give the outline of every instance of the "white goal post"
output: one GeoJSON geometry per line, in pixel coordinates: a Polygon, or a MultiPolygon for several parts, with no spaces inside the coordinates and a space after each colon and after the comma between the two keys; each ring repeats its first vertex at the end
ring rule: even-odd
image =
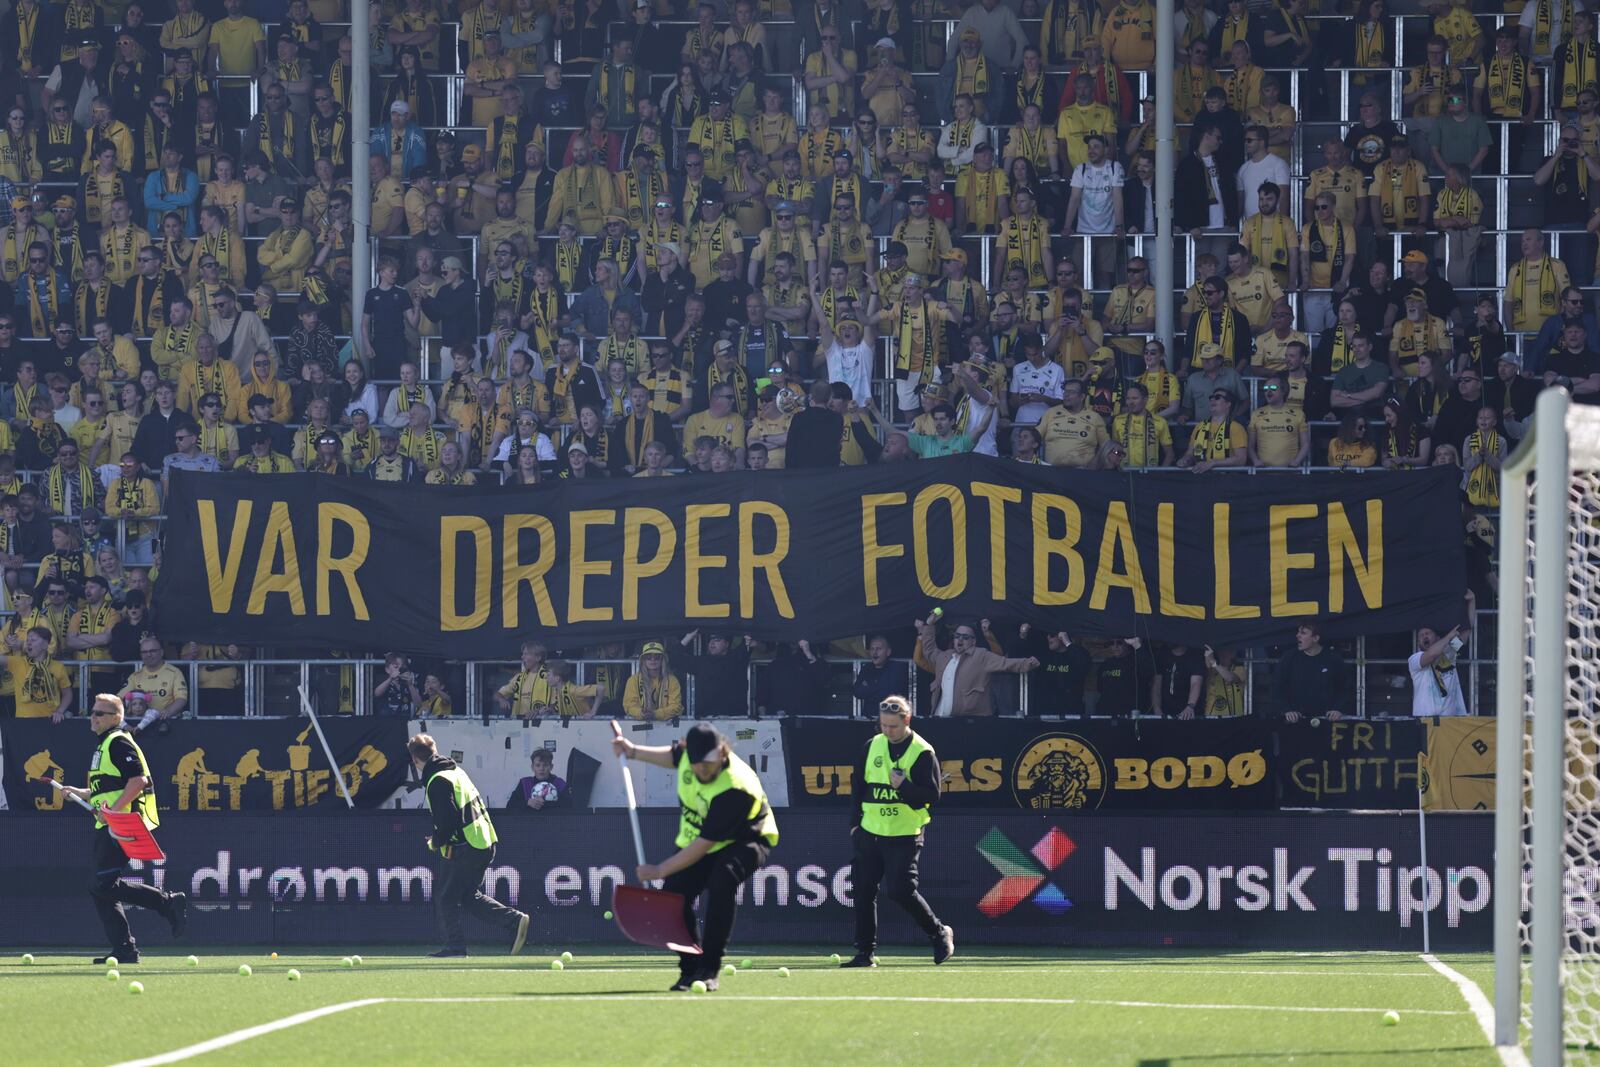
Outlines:
{"type": "Polygon", "coordinates": [[[1503,467],[1500,515],[1494,914],[1495,1042],[1502,1047],[1526,1042],[1534,1067],[1563,1064],[1568,1047],[1600,1047],[1600,910],[1597,906],[1597,873],[1600,869],[1600,754],[1593,743],[1595,722],[1600,719],[1600,407],[1573,404],[1564,390],[1546,389],[1539,397],[1532,432],[1503,467]],[[1526,740],[1531,722],[1532,759],[1526,759],[1526,740]]]}

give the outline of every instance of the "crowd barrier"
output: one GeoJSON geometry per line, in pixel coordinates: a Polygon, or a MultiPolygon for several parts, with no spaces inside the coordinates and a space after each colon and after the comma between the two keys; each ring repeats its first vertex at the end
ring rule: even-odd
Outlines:
{"type": "MultiPolygon", "coordinates": [[[[964,944],[1177,946],[1294,949],[1420,950],[1426,911],[1434,950],[1482,950],[1490,944],[1492,837],[1487,814],[1458,814],[1429,819],[1426,869],[1420,864],[1417,819],[1397,814],[1294,814],[1206,817],[1011,814],[999,817],[979,813],[942,815],[931,827],[921,866],[923,893],[964,944]]],[[[222,820],[196,815],[169,815],[158,831],[169,860],[138,875],[190,894],[189,933],[181,952],[216,944],[319,945],[324,952],[383,942],[432,945],[438,936],[430,904],[436,876],[422,843],[429,821],[419,812],[371,811],[344,817],[243,814],[222,820]]],[[[490,893],[533,914],[532,945],[622,947],[624,939],[603,913],[634,859],[626,816],[613,811],[583,819],[533,814],[500,816],[498,853],[486,877],[490,893]]],[[[743,889],[735,944],[800,943],[843,952],[851,940],[851,844],[837,813],[790,810],[779,814],[781,841],[743,889]]],[[[84,888],[92,844],[88,820],[60,817],[0,821],[0,852],[16,859],[0,868],[0,946],[98,946],[101,935],[84,888]]],[[[641,814],[648,854],[659,859],[669,849],[677,818],[654,809],[641,814]]],[[[926,943],[897,908],[881,907],[885,943],[926,943]]],[[[150,949],[170,944],[163,920],[135,909],[134,934],[150,949]]],[[[469,937],[498,940],[498,933],[469,924],[469,937]]]]}

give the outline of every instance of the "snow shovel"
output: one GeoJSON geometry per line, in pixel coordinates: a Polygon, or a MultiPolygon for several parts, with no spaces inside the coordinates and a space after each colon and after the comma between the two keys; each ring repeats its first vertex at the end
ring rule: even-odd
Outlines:
{"type": "MultiPolygon", "coordinates": [[[[612,908],[617,926],[626,937],[636,943],[688,955],[700,955],[702,951],[693,932],[685,927],[684,918],[685,899],[682,894],[624,884],[614,886],[612,908]]],[[[638,865],[646,862],[638,816],[636,797],[626,756],[619,754],[618,758],[625,788],[629,816],[638,865]]],[[[621,737],[620,726],[612,722],[616,736],[621,737]]]]}
{"type": "MultiPolygon", "coordinates": [[[[106,824],[111,837],[116,841],[130,860],[152,861],[164,861],[166,856],[137,812],[115,812],[101,808],[97,813],[106,824]]],[[[35,780],[49,785],[92,814],[97,810],[85,800],[72,793],[66,793],[60,782],[48,777],[34,777],[35,780]]]]}

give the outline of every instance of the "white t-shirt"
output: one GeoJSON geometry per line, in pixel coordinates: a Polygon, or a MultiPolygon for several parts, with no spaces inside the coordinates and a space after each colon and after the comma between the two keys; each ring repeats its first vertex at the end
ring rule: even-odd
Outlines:
{"type": "MultiPolygon", "coordinates": [[[[527,447],[531,444],[535,448],[538,459],[542,462],[553,462],[556,458],[556,453],[549,438],[542,433],[536,433],[531,441],[523,439],[522,443],[523,447],[527,447]]],[[[513,436],[507,436],[501,443],[491,462],[503,462],[509,459],[513,440],[513,436]]]]}
{"type": "Polygon", "coordinates": [[[1259,213],[1258,189],[1265,182],[1275,182],[1280,188],[1280,207],[1284,202],[1283,198],[1289,191],[1290,175],[1287,163],[1279,157],[1269,152],[1261,161],[1247,161],[1242,164],[1238,173],[1237,186],[1241,193],[1242,217],[1246,219],[1259,213]]]}
{"type": "Polygon", "coordinates": [[[846,347],[835,340],[826,355],[829,382],[842,382],[850,387],[853,400],[864,406],[870,402],[872,374],[875,354],[873,348],[864,343],[846,347]]]}
{"type": "Polygon", "coordinates": [[[1114,190],[1122,188],[1125,182],[1124,172],[1120,164],[1114,161],[1105,161],[1098,165],[1084,163],[1075,168],[1071,180],[1071,188],[1082,190],[1076,226],[1078,232],[1089,234],[1112,234],[1116,224],[1114,205],[1114,190]]]}
{"type": "Polygon", "coordinates": [[[952,653],[941,676],[941,694],[939,702],[934,711],[935,717],[951,717],[953,707],[954,691],[960,656],[952,653]]]}
{"type": "Polygon", "coordinates": [[[1463,716],[1467,715],[1459,674],[1448,652],[1431,666],[1422,667],[1422,652],[1416,652],[1406,661],[1413,685],[1413,716],[1463,716]],[[1440,667],[1447,662],[1449,667],[1440,667]]]}
{"type": "MultiPolygon", "coordinates": [[[[1562,4],[1553,0],[1550,6],[1550,47],[1552,51],[1533,56],[1534,60],[1550,58],[1554,51],[1558,49],[1569,28],[1563,25],[1562,4]]],[[[1522,9],[1518,24],[1520,28],[1526,30],[1531,34],[1535,28],[1538,0],[1529,0],[1522,9]]],[[[1574,12],[1588,9],[1587,4],[1580,2],[1573,2],[1574,12]]]]}
{"type": "MultiPolygon", "coordinates": [[[[1015,394],[1035,393],[1046,396],[1057,402],[1061,400],[1064,383],[1064,373],[1059,363],[1048,361],[1042,367],[1036,367],[1028,360],[1016,365],[1011,371],[1010,391],[1015,394]]],[[[1020,405],[1013,415],[1012,421],[1016,425],[1037,424],[1052,404],[1031,402],[1020,405]]]]}
{"type": "Polygon", "coordinates": [[[996,437],[998,417],[991,417],[995,410],[994,405],[985,405],[969,395],[963,402],[969,407],[967,436],[971,438],[974,431],[988,419],[988,424],[981,435],[975,439],[972,450],[976,453],[991,456],[997,456],[996,437]]]}
{"type": "Polygon", "coordinates": [[[1207,229],[1220,229],[1226,227],[1226,218],[1222,203],[1222,196],[1215,157],[1211,156],[1201,156],[1201,161],[1205,168],[1212,192],[1212,201],[1209,206],[1207,229]]]}

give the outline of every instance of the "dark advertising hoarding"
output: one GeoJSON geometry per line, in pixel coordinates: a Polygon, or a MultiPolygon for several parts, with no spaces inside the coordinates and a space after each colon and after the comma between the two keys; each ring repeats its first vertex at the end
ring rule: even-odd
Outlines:
{"type": "MultiPolygon", "coordinates": [[[[1422,912],[1427,909],[1436,948],[1483,949],[1490,944],[1492,815],[1471,813],[1428,816],[1428,871],[1420,870],[1415,816],[1262,814],[1236,817],[970,813],[935,818],[923,858],[923,891],[964,944],[1199,946],[1416,950],[1420,947],[1422,912]]],[[[158,833],[170,859],[149,877],[192,894],[189,944],[354,945],[384,942],[431,946],[437,939],[431,905],[434,875],[422,843],[429,822],[420,812],[379,811],[336,817],[167,815],[158,833]]],[[[488,879],[493,894],[534,914],[534,943],[623,943],[603,914],[613,886],[632,866],[632,844],[624,814],[497,817],[501,845],[488,879]]],[[[851,937],[850,843],[840,811],[780,811],[781,841],[762,870],[744,887],[737,942],[814,944],[829,951],[847,948],[851,937]]],[[[87,822],[67,814],[1,820],[0,945],[96,945],[100,931],[85,890],[91,842],[87,822]]],[[[657,860],[669,850],[675,812],[641,811],[648,854],[657,860]]],[[[918,943],[921,937],[891,904],[881,906],[887,942],[918,943]]],[[[154,949],[170,944],[161,919],[138,912],[135,931],[154,949]]]]}

